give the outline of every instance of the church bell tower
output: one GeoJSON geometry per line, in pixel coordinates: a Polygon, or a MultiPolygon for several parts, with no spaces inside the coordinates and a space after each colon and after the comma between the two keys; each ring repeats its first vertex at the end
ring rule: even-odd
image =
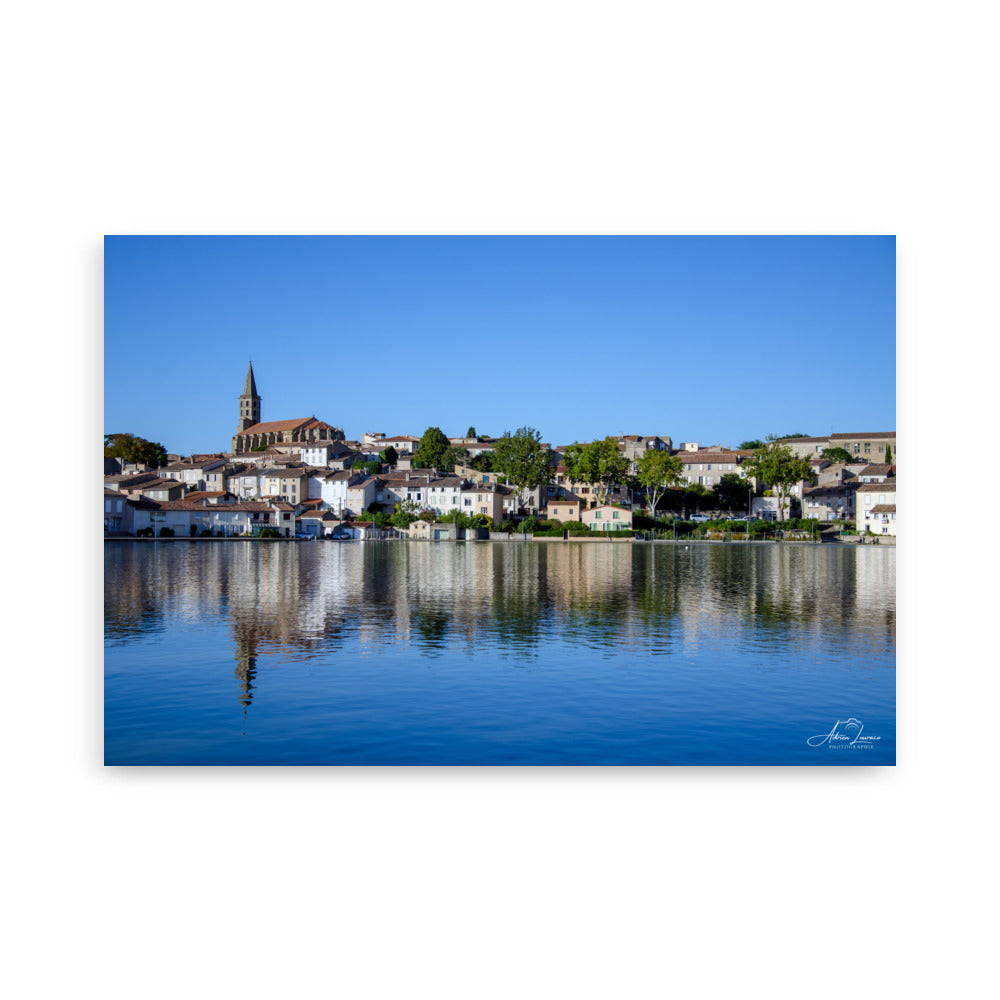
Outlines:
{"type": "Polygon", "coordinates": [[[249,362],[244,390],[240,398],[240,412],[237,434],[242,433],[248,428],[260,422],[261,418],[261,398],[257,392],[252,366],[249,362]]]}

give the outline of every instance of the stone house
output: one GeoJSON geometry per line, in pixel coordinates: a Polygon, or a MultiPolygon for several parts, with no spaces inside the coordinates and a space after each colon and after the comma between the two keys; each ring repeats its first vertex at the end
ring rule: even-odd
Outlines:
{"type": "Polygon", "coordinates": [[[309,497],[309,478],[316,474],[315,470],[302,466],[290,468],[266,470],[261,479],[262,497],[266,499],[283,500],[294,505],[309,497]]]}
{"type": "Polygon", "coordinates": [[[882,482],[861,484],[857,489],[856,502],[856,524],[859,532],[870,532],[874,534],[889,534],[895,536],[897,532],[896,511],[896,479],[887,479],[882,482]]]}
{"type": "Polygon", "coordinates": [[[548,518],[563,521],[579,521],[581,517],[581,499],[570,493],[566,493],[562,496],[548,501],[546,511],[548,518]]]}
{"type": "Polygon", "coordinates": [[[886,479],[895,477],[895,465],[882,463],[877,463],[868,465],[861,469],[858,475],[858,479],[863,483],[880,483],[885,481],[886,479]]]}
{"type": "Polygon", "coordinates": [[[504,498],[509,495],[506,488],[495,485],[476,484],[467,486],[461,490],[461,509],[465,514],[485,515],[491,519],[494,525],[499,526],[504,519],[504,498]]]}
{"type": "Polygon", "coordinates": [[[714,451],[681,452],[676,456],[681,459],[682,467],[681,476],[690,485],[700,484],[710,490],[721,481],[723,475],[733,474],[746,478],[742,465],[745,460],[752,456],[753,452],[748,450],[718,450],[714,451]]]}
{"type": "Polygon", "coordinates": [[[801,517],[806,518],[815,518],[823,521],[842,520],[855,521],[855,497],[859,484],[854,478],[844,482],[804,488],[801,500],[801,517]]]}

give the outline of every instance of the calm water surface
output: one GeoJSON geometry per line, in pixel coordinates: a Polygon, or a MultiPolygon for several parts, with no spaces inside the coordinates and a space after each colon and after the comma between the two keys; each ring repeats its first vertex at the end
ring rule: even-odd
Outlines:
{"type": "Polygon", "coordinates": [[[427,764],[663,765],[668,764],[882,765],[895,763],[895,549],[887,547],[709,544],[317,542],[117,542],[105,543],[105,759],[107,764],[427,764]],[[812,746],[839,723],[838,737],[812,746]]]}

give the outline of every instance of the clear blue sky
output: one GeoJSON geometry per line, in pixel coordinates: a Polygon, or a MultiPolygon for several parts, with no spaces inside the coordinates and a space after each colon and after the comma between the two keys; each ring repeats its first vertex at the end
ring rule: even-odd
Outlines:
{"type": "Polygon", "coordinates": [[[358,439],[364,430],[419,436],[432,425],[455,437],[468,429],[493,435],[528,424],[554,445],[622,433],[670,435],[673,440],[728,445],[772,433],[895,430],[895,241],[893,237],[125,237],[105,239],[105,432],[132,432],[182,454],[229,449],[249,358],[253,361],[264,421],[315,415],[358,439]]]}

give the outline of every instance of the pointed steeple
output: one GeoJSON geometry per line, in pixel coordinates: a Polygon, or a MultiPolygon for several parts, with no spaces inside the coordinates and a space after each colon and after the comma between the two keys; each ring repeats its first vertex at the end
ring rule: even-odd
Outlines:
{"type": "Polygon", "coordinates": [[[237,434],[241,432],[261,421],[261,398],[257,392],[251,361],[248,366],[244,390],[240,398],[240,415],[237,434]]]}
{"type": "Polygon", "coordinates": [[[252,366],[252,362],[249,362],[243,395],[253,397],[258,396],[252,366]]]}

